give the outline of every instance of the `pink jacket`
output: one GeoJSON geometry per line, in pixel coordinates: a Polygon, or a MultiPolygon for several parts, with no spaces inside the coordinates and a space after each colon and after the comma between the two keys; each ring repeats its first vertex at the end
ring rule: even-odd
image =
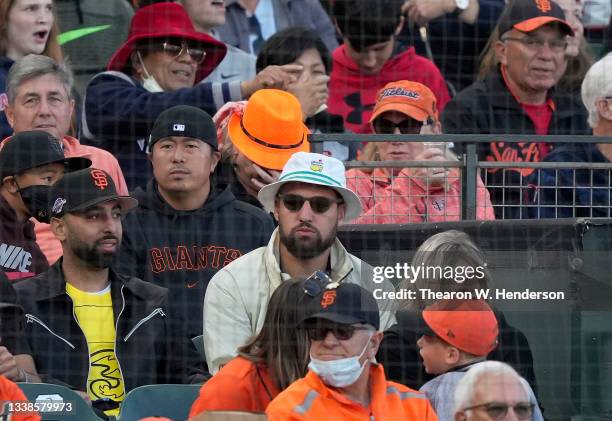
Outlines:
{"type": "MultiPolygon", "coordinates": [[[[381,168],[377,168],[370,174],[354,168],[346,172],[347,187],[356,193],[361,199],[364,211],[361,217],[352,222],[356,224],[382,224],[457,221],[461,219],[461,182],[459,176],[451,174],[448,178],[449,187],[446,191],[440,188],[428,191],[422,180],[409,175],[407,169],[403,169],[398,176],[390,178],[386,170],[381,168]]],[[[477,190],[477,220],[491,220],[495,219],[489,193],[479,176],[477,190]]]]}
{"type": "MultiPolygon", "coordinates": [[[[92,163],[91,167],[104,170],[108,173],[115,184],[117,191],[119,195],[128,195],[129,193],[122,171],[117,160],[112,154],[105,150],[91,146],[83,145],[75,138],[66,136],[63,140],[64,153],[66,157],[84,157],[90,159],[92,163]]],[[[60,242],[56,239],[50,228],[50,224],[45,224],[32,219],[35,224],[36,241],[42,251],[51,265],[63,254],[60,242]]]]}

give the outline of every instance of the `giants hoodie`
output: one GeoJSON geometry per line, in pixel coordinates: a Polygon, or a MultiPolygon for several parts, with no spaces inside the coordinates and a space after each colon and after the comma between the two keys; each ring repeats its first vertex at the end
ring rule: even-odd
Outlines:
{"type": "Polygon", "coordinates": [[[178,211],[165,202],[158,191],[156,182],[150,181],[145,191],[139,188],[132,194],[139,202],[139,206],[127,215],[123,223],[124,230],[122,245],[118,260],[118,272],[131,275],[169,289],[169,302],[181,310],[190,338],[202,334],[202,319],[204,295],[209,281],[216,272],[243,254],[267,244],[274,229],[273,219],[262,210],[236,200],[230,189],[213,189],[202,207],[192,211],[178,211]]]}
{"type": "MultiPolygon", "coordinates": [[[[377,92],[390,82],[401,80],[408,80],[421,83],[429,87],[436,97],[440,113],[450,98],[447,86],[445,81],[436,65],[427,59],[416,54],[413,46],[392,56],[384,65],[379,73],[371,75],[362,74],[357,64],[348,56],[345,45],[341,45],[332,53],[333,65],[329,83],[330,91],[327,112],[343,116],[345,128],[350,131],[357,133],[371,133],[368,123],[376,98],[377,92]]],[[[396,48],[400,48],[398,43],[396,41],[396,48]]]]}

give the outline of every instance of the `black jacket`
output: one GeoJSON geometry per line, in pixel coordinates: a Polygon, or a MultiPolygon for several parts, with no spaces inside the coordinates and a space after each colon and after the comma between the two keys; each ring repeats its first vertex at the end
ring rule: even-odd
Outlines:
{"type": "MultiPolygon", "coordinates": [[[[167,290],[135,278],[121,275],[111,269],[109,275],[116,331],[115,353],[123,379],[126,392],[141,385],[164,383],[195,383],[205,380],[204,368],[195,348],[186,334],[182,325],[169,305],[167,290]]],[[[38,371],[46,382],[64,383],[78,390],[86,390],[90,356],[86,339],[73,314],[73,302],[66,292],[66,283],[62,269],[62,258],[47,271],[35,277],[18,282],[15,286],[19,303],[23,306],[25,315],[25,333],[29,347],[29,353],[33,357],[38,371]]]]}
{"type": "MultiPolygon", "coordinates": [[[[377,361],[383,365],[387,378],[415,389],[419,389],[423,384],[435,377],[426,373],[422,361],[417,344],[421,331],[422,319],[417,312],[407,311],[398,311],[396,315],[397,323],[384,333],[384,337],[377,355],[377,361]]],[[[486,359],[500,361],[510,364],[523,377],[528,381],[537,397],[537,387],[533,364],[532,354],[527,339],[523,333],[509,324],[501,312],[496,312],[499,330],[498,346],[488,355],[486,359]]]]}
{"type": "Polygon", "coordinates": [[[169,289],[171,304],[179,308],[187,325],[188,335],[195,336],[202,334],[202,320],[204,295],[209,281],[217,271],[245,253],[267,244],[274,228],[272,218],[262,210],[236,200],[229,189],[213,191],[202,207],[193,211],[177,211],[165,202],[158,193],[156,182],[150,182],[146,191],[138,189],[132,195],[139,200],[139,207],[128,214],[123,223],[124,231],[123,245],[119,255],[118,271],[129,274],[169,289]]]}
{"type": "MultiPolygon", "coordinates": [[[[479,161],[520,161],[537,162],[543,159],[535,143],[529,141],[529,134],[535,134],[535,125],[505,85],[501,72],[497,70],[493,72],[482,81],[478,81],[461,92],[447,104],[442,114],[442,124],[444,133],[473,134],[525,134],[525,143],[506,143],[502,142],[480,143],[477,148],[479,161]]],[[[591,133],[587,123],[587,114],[579,98],[575,95],[557,92],[553,88],[549,93],[549,97],[554,103],[554,109],[548,129],[548,135],[583,135],[591,133]]],[[[486,185],[501,186],[504,181],[506,186],[519,186],[521,181],[521,173],[516,170],[505,170],[505,178],[502,170],[491,169],[487,175],[486,185]]],[[[518,204],[523,192],[517,188],[489,188],[493,204],[518,204]]],[[[502,209],[496,207],[496,218],[520,218],[519,209],[507,208],[506,213],[502,215],[502,209]]],[[[458,153],[464,153],[464,145],[455,144],[458,153]]],[[[533,169],[522,169],[522,176],[530,175],[533,169]]]]}

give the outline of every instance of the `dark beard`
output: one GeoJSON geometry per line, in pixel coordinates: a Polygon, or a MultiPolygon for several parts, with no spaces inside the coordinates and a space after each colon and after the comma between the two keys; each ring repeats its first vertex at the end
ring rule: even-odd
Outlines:
{"type": "Polygon", "coordinates": [[[75,238],[72,239],[71,249],[75,256],[76,256],[81,260],[91,266],[98,269],[105,269],[109,267],[113,261],[116,253],[99,253],[96,248],[101,241],[111,238],[115,239],[116,237],[108,236],[96,241],[93,246],[89,246],[80,240],[75,238]]]}
{"type": "Polygon", "coordinates": [[[319,256],[330,247],[332,246],[335,241],[337,231],[337,227],[333,228],[332,232],[325,238],[322,237],[320,231],[310,224],[306,223],[303,223],[293,229],[290,234],[285,234],[285,233],[281,226],[279,230],[280,237],[280,241],[293,256],[302,260],[308,260],[319,256]],[[315,231],[316,235],[314,241],[300,241],[295,233],[296,229],[307,227],[315,231]]]}

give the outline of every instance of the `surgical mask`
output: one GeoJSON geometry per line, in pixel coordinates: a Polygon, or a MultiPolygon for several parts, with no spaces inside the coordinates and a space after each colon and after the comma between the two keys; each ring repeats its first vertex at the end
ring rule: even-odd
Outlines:
{"type": "Polygon", "coordinates": [[[316,359],[310,356],[310,362],[308,368],[320,377],[324,383],[330,386],[340,388],[349,386],[355,383],[364,370],[365,366],[369,361],[369,358],[365,360],[363,364],[359,364],[359,360],[365,352],[372,336],[372,332],[361,353],[357,356],[342,359],[326,361],[316,359]]]}
{"type": "Polygon", "coordinates": [[[142,84],[143,88],[152,93],[160,92],[164,92],[164,90],[152,75],[150,75],[146,68],[142,59],[139,50],[137,56],[143,68],[146,77],[143,79],[142,84]]]}
{"type": "Polygon", "coordinates": [[[49,199],[51,186],[47,185],[33,185],[23,188],[19,188],[19,192],[24,203],[30,215],[32,216],[40,222],[45,223],[50,223],[49,212],[49,199]]]}

